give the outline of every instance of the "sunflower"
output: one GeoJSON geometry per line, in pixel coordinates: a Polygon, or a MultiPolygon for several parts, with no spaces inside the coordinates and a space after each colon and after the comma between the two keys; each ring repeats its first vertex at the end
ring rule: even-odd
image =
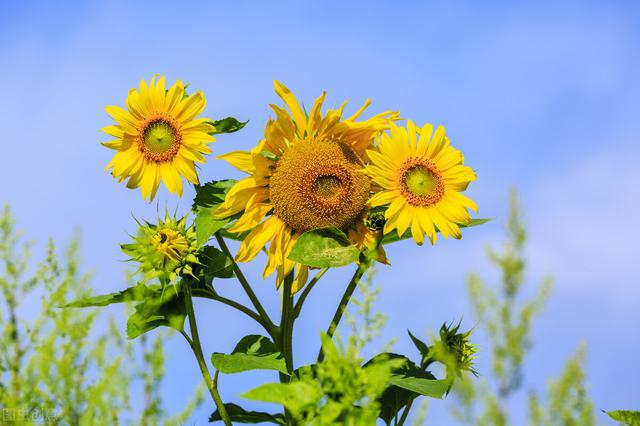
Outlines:
{"type": "Polygon", "coordinates": [[[169,90],[165,90],[165,77],[157,79],[153,77],[149,85],[142,79],[139,90],[131,89],[126,100],[127,110],[116,106],[108,106],[104,109],[117,123],[101,130],[116,139],[102,144],[106,147],[118,151],[108,165],[107,170],[112,169],[112,175],[120,182],[127,179],[127,188],[141,188],[143,198],[153,200],[162,179],[170,192],[182,196],[183,189],[182,176],[195,185],[199,183],[194,162],[205,162],[203,154],[210,154],[212,150],[206,145],[215,140],[210,134],[214,129],[211,120],[206,118],[194,118],[204,110],[206,102],[202,91],[186,96],[184,84],[178,80],[169,90]]]}
{"type": "MultiPolygon", "coordinates": [[[[228,193],[224,204],[214,213],[218,217],[225,217],[244,212],[230,231],[237,233],[251,230],[244,240],[236,257],[237,261],[250,261],[269,243],[267,264],[264,271],[264,278],[277,270],[277,285],[294,269],[295,264],[287,258],[299,236],[306,231],[322,227],[334,226],[350,234],[353,242],[363,244],[366,239],[353,237],[354,231],[366,232],[366,228],[360,225],[371,191],[370,179],[364,172],[367,148],[371,148],[376,136],[388,128],[390,122],[399,118],[396,112],[385,112],[362,121],[355,121],[370,104],[368,100],[354,115],[346,119],[342,117],[346,102],[337,110],[329,109],[323,114],[321,110],[326,92],[316,99],[309,114],[305,113],[292,93],[283,85],[276,81],[275,90],[287,106],[288,111],[271,104],[277,118],[268,120],[264,138],[251,152],[237,151],[220,156],[241,171],[247,172],[250,176],[238,182],[228,193]]],[[[293,291],[299,290],[306,282],[308,271],[306,266],[300,265],[293,284],[293,291]]]]}
{"type": "Polygon", "coordinates": [[[370,200],[371,207],[388,206],[385,213],[385,234],[397,229],[398,236],[402,236],[409,227],[416,243],[422,245],[425,233],[433,245],[436,240],[436,229],[446,238],[450,235],[457,239],[461,238],[460,225],[470,223],[471,219],[467,209],[477,210],[476,204],[461,193],[476,176],[475,172],[469,167],[463,164],[464,158],[461,152],[451,146],[442,126],[438,127],[434,134],[432,125],[428,124],[421,128],[417,128],[410,120],[406,129],[391,123],[390,133],[383,133],[376,149],[366,151],[372,163],[366,167],[367,173],[371,176],[376,193],[370,200]]]}
{"type": "Polygon", "coordinates": [[[138,222],[139,227],[136,235],[132,237],[133,243],[121,245],[123,252],[130,256],[132,260],[140,263],[138,271],[144,276],[145,281],[151,279],[158,278],[163,284],[175,282],[178,276],[186,274],[193,275],[192,265],[198,263],[196,255],[199,249],[194,226],[187,226],[187,216],[178,219],[166,213],[164,220],[159,217],[157,224],[146,222],[138,222]]]}

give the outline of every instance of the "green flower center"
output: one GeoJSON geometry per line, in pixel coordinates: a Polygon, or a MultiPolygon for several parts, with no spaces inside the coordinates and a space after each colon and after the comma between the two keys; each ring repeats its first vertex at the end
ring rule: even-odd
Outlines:
{"type": "Polygon", "coordinates": [[[336,196],[342,189],[342,184],[339,178],[335,176],[319,176],[313,181],[312,188],[313,192],[319,197],[324,198],[330,198],[336,196]]]}
{"type": "Polygon", "coordinates": [[[400,168],[398,175],[398,183],[401,194],[410,205],[417,206],[428,207],[433,205],[440,201],[444,195],[445,191],[444,181],[440,172],[434,163],[426,159],[414,158],[408,158],[400,168]]]}
{"type": "Polygon", "coordinates": [[[432,193],[437,188],[437,179],[431,171],[425,167],[419,165],[413,167],[406,172],[405,177],[405,183],[409,191],[415,195],[420,196],[426,196],[432,193]]]}
{"type": "Polygon", "coordinates": [[[176,135],[176,131],[172,125],[166,121],[161,119],[150,122],[144,130],[143,137],[144,143],[148,149],[156,153],[163,153],[168,151],[175,143],[177,139],[176,135]]]}

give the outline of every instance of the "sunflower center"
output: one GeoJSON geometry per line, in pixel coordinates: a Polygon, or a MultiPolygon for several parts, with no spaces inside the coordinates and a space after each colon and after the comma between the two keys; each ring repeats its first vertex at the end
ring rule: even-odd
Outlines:
{"type": "Polygon", "coordinates": [[[274,214],[295,230],[301,232],[322,227],[333,226],[344,230],[354,223],[364,209],[370,193],[370,179],[362,172],[363,164],[350,147],[338,141],[309,139],[296,142],[279,158],[269,182],[270,199],[274,207],[274,214]]]}
{"type": "Polygon", "coordinates": [[[140,129],[138,136],[138,147],[147,160],[158,162],[171,161],[179,151],[182,140],[182,132],[177,122],[170,116],[163,114],[151,117],[144,122],[140,129]]]}
{"type": "Polygon", "coordinates": [[[339,178],[335,176],[319,176],[312,182],[312,190],[316,196],[323,198],[330,198],[335,196],[339,193],[342,188],[341,182],[339,178]]]}
{"type": "Polygon", "coordinates": [[[402,165],[399,175],[399,184],[401,193],[408,203],[414,206],[419,206],[428,207],[438,202],[444,195],[444,183],[441,173],[431,161],[415,158],[411,158],[402,165]]]}
{"type": "Polygon", "coordinates": [[[152,122],[144,129],[144,143],[152,151],[161,153],[167,151],[175,141],[175,130],[169,123],[160,119],[152,122]]]}

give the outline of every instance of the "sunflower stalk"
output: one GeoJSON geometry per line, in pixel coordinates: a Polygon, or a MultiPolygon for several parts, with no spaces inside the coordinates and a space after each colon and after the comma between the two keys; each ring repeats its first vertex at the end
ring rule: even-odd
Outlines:
{"type": "MultiPolygon", "coordinates": [[[[294,276],[293,271],[284,278],[282,293],[281,323],[280,328],[281,332],[279,341],[281,354],[284,356],[286,367],[288,374],[280,373],[280,383],[289,383],[294,370],[293,365],[293,330],[295,319],[295,315],[293,302],[292,287],[294,276]]],[[[296,422],[289,410],[285,409],[285,417],[287,420],[287,424],[295,425],[296,422]]]]}
{"type": "Polygon", "coordinates": [[[191,339],[183,332],[185,338],[189,344],[196,358],[204,380],[225,425],[226,426],[232,426],[231,421],[217,388],[217,380],[213,380],[211,376],[204,358],[199,336],[194,310],[191,289],[191,285],[183,285],[182,287],[184,294],[185,306],[187,313],[191,335],[191,339]]]}

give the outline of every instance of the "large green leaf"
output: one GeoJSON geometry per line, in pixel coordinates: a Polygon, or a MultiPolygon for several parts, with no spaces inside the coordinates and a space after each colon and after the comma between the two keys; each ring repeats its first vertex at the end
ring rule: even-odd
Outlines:
{"type": "Polygon", "coordinates": [[[213,278],[230,278],[234,276],[233,265],[233,260],[228,256],[217,248],[210,246],[205,246],[199,255],[199,260],[202,266],[202,270],[205,277],[205,281],[209,282],[213,278]]]}
{"type": "MultiPolygon", "coordinates": [[[[380,404],[380,412],[378,417],[384,420],[387,425],[391,424],[394,418],[398,413],[403,408],[414,398],[419,397],[418,393],[399,387],[389,384],[378,400],[380,404]]],[[[402,355],[391,353],[383,353],[377,355],[365,364],[364,367],[389,360],[403,361],[400,366],[392,370],[392,373],[398,375],[405,375],[412,371],[420,371],[418,367],[410,360],[406,357],[402,355]]],[[[428,377],[436,379],[432,375],[428,377]]]]}
{"type": "Polygon", "coordinates": [[[395,386],[426,396],[439,399],[442,399],[449,389],[450,382],[446,380],[438,380],[431,377],[433,377],[430,373],[424,372],[419,373],[415,372],[410,375],[392,375],[389,383],[395,386]]]}
{"type": "Polygon", "coordinates": [[[301,235],[294,245],[288,258],[292,260],[309,266],[322,268],[327,267],[338,267],[347,265],[357,260],[360,253],[357,247],[353,246],[345,234],[335,227],[326,227],[308,231],[301,235]]]}
{"type": "Polygon", "coordinates": [[[106,306],[111,304],[128,302],[144,300],[151,297],[155,297],[161,289],[156,286],[146,286],[142,284],[137,285],[119,292],[112,293],[84,298],[71,302],[62,307],[97,307],[106,306]]]}
{"type": "MultiPolygon", "coordinates": [[[[232,422],[248,424],[265,423],[272,423],[280,425],[286,425],[284,415],[280,413],[275,414],[271,414],[263,412],[251,411],[247,411],[238,405],[231,403],[226,403],[224,406],[232,422]]],[[[223,421],[217,409],[209,418],[209,422],[223,421]]]]}
{"type": "Polygon", "coordinates": [[[271,340],[266,337],[258,335],[249,335],[242,338],[231,354],[213,353],[211,357],[211,362],[218,371],[228,374],[237,373],[250,370],[274,370],[287,374],[287,370],[284,358],[271,340]]]}
{"type": "MultiPolygon", "coordinates": [[[[382,244],[384,245],[403,240],[407,239],[412,238],[411,230],[409,227],[402,236],[398,236],[398,234],[395,230],[385,235],[382,239],[382,244]]],[[[485,218],[480,219],[472,219],[469,224],[463,224],[459,225],[460,228],[464,228],[473,227],[481,225],[490,221],[492,219],[485,218]]],[[[437,233],[440,231],[436,229],[437,233]]]]}
{"type": "Polygon", "coordinates": [[[196,232],[196,237],[199,245],[204,245],[210,239],[213,234],[229,223],[232,218],[218,219],[214,217],[214,212],[224,201],[227,191],[238,181],[234,180],[222,180],[220,181],[212,181],[200,186],[196,186],[196,194],[192,208],[196,214],[195,222],[196,232]]]}
{"type": "Polygon", "coordinates": [[[130,316],[127,322],[126,332],[129,339],[133,339],[143,334],[160,326],[165,326],[173,328],[177,330],[183,330],[186,311],[184,304],[184,298],[179,289],[179,283],[174,286],[165,288],[156,298],[146,300],[140,303],[135,306],[135,313],[130,316]]]}
{"type": "Polygon", "coordinates": [[[323,396],[323,392],[317,383],[310,383],[302,381],[296,381],[288,383],[269,383],[261,385],[243,394],[242,397],[247,399],[265,402],[277,403],[285,407],[297,416],[305,410],[314,407],[323,396]]]}
{"type": "Polygon", "coordinates": [[[622,410],[617,410],[613,411],[605,411],[606,414],[613,419],[619,422],[623,423],[628,426],[640,426],[640,411],[622,410]]]}
{"type": "Polygon", "coordinates": [[[243,128],[249,121],[241,122],[233,117],[226,117],[226,118],[219,120],[214,121],[213,123],[215,130],[211,133],[212,135],[226,133],[232,133],[237,131],[243,128]]]}

